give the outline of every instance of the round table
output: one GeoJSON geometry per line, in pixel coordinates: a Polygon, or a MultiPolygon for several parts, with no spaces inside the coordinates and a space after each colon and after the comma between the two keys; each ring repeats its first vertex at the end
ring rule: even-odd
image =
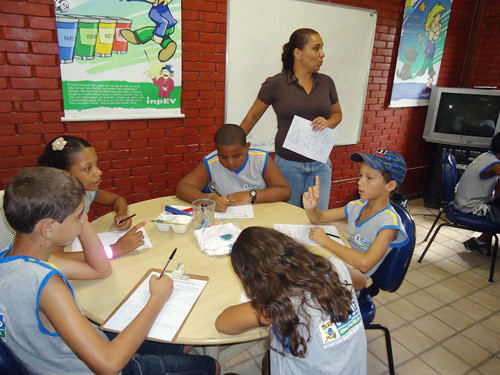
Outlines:
{"type": "MultiPolygon", "coordinates": [[[[128,214],[135,214],[134,224],[144,220],[148,222],[144,227],[153,245],[150,249],[137,250],[112,261],[113,272],[108,278],[100,280],[72,280],[71,284],[87,317],[99,325],[106,319],[150,268],[163,268],[174,248],[178,249],[167,271],[172,271],[181,261],[187,273],[208,276],[209,280],[204,290],[187,318],[174,343],[194,345],[215,345],[239,343],[260,339],[267,336],[267,332],[264,328],[254,329],[238,335],[228,335],[220,333],[215,329],[215,319],[226,307],[239,303],[242,295],[242,284],[232,270],[229,256],[209,256],[202,252],[194,236],[192,227],[184,234],[175,233],[171,230],[167,232],[159,231],[154,223],[148,221],[158,216],[162,211],[162,204],[190,206],[189,204],[172,196],[153,199],[129,205],[128,214]]],[[[229,219],[236,221],[242,229],[251,226],[259,226],[272,227],[273,223],[290,224],[310,224],[305,211],[295,206],[281,202],[275,203],[263,203],[253,205],[255,219],[229,219]]],[[[90,224],[98,233],[116,230],[113,224],[114,213],[108,213],[90,224]]],[[[316,245],[311,251],[326,256],[333,255],[324,249],[316,245]]],[[[345,231],[346,227],[344,223],[335,223],[340,231],[345,231]]]]}

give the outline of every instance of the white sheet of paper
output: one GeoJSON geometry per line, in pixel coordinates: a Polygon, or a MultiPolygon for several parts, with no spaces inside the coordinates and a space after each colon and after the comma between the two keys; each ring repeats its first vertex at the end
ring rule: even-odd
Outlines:
{"type": "Polygon", "coordinates": [[[245,205],[232,206],[228,207],[226,212],[215,212],[215,218],[219,218],[218,219],[222,218],[226,219],[231,218],[243,218],[247,219],[254,218],[253,204],[247,204],[245,205]]]}
{"type": "Polygon", "coordinates": [[[335,129],[326,128],[320,132],[315,132],[312,130],[311,121],[308,120],[295,115],[293,119],[284,142],[283,147],[309,158],[315,160],[326,163],[339,134],[335,129]]]}
{"type": "MultiPolygon", "coordinates": [[[[167,341],[171,341],[183,323],[194,304],[207,284],[207,280],[192,279],[182,280],[174,278],[174,288],[171,296],[158,315],[148,335],[149,338],[167,341]]],[[[148,276],[134,292],[106,323],[102,328],[111,330],[122,331],[133,320],[142,309],[150,298],[149,285],[149,278],[148,276]]],[[[152,274],[159,276],[159,273],[153,272],[152,274]]]]}
{"type": "MultiPolygon", "coordinates": [[[[279,224],[273,224],[274,229],[288,235],[301,243],[306,246],[318,246],[318,244],[309,238],[309,230],[315,227],[319,227],[324,228],[325,232],[339,236],[337,228],[333,225],[301,225],[279,224]]],[[[331,239],[343,245],[343,240],[335,237],[330,236],[331,239]]]]}
{"type": "MultiPolygon", "coordinates": [[[[108,246],[113,244],[117,242],[121,237],[128,232],[126,231],[113,231],[109,232],[99,233],[98,236],[102,242],[103,246],[108,246]]],[[[152,248],[153,246],[144,228],[138,229],[143,232],[144,236],[144,244],[135,250],[140,250],[148,248],[152,248]]],[[[77,236],[71,246],[71,251],[74,252],[83,251],[83,248],[77,236]]]]}

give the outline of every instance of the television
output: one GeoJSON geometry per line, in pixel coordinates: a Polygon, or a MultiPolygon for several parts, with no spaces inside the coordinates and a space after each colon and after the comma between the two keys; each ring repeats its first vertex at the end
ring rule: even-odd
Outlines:
{"type": "Polygon", "coordinates": [[[482,148],[490,148],[492,136],[500,131],[500,90],[457,88],[433,87],[431,92],[423,136],[425,141],[447,145],[453,145],[482,148]]]}

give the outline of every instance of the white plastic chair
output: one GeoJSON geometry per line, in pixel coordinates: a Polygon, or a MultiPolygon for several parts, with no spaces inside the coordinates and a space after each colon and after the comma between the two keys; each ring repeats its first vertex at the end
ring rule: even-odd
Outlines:
{"type": "Polygon", "coordinates": [[[12,244],[14,240],[15,236],[15,232],[13,228],[9,225],[6,219],[3,208],[4,190],[0,190],[0,250],[4,250],[12,244]]]}

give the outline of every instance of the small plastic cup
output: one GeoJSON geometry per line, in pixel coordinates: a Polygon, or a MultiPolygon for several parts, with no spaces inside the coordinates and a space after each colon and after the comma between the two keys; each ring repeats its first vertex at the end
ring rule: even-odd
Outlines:
{"type": "Polygon", "coordinates": [[[209,227],[215,224],[215,206],[216,204],[214,200],[202,198],[204,199],[199,199],[192,202],[193,212],[193,221],[195,229],[209,227]]]}

